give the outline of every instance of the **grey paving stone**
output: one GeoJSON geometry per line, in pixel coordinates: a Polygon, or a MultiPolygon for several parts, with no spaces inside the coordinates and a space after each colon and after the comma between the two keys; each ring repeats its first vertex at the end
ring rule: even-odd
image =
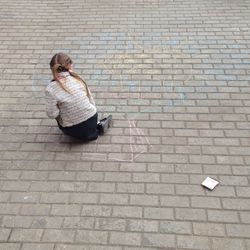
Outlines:
{"type": "Polygon", "coordinates": [[[68,229],[92,229],[94,228],[94,224],[95,220],[93,217],[65,217],[64,220],[63,224],[63,228],[68,229]]]}
{"type": "Polygon", "coordinates": [[[69,196],[67,193],[43,193],[41,196],[40,200],[42,204],[43,203],[51,204],[58,203],[64,203],[64,204],[68,202],[69,196]]]}
{"type": "Polygon", "coordinates": [[[175,236],[174,235],[158,234],[153,234],[145,233],[143,236],[143,246],[147,247],[163,247],[172,248],[176,247],[175,238],[175,236]]]}
{"type": "Polygon", "coordinates": [[[77,204],[72,204],[74,205],[52,205],[51,211],[50,214],[56,216],[75,216],[80,215],[81,210],[81,206],[77,204]]]}
{"type": "Polygon", "coordinates": [[[21,244],[19,243],[6,243],[2,242],[4,243],[0,243],[1,248],[7,250],[20,250],[21,244]]]}
{"type": "Polygon", "coordinates": [[[201,249],[210,249],[209,240],[209,238],[208,237],[194,236],[177,236],[177,246],[178,248],[201,249]]]}
{"type": "Polygon", "coordinates": [[[75,232],[74,230],[70,230],[54,229],[45,229],[44,232],[43,236],[42,241],[47,242],[68,242],[70,243],[74,241],[75,232]]]}
{"type": "Polygon", "coordinates": [[[223,224],[219,224],[205,223],[194,223],[193,226],[194,233],[195,235],[208,236],[214,236],[221,237],[225,236],[225,229],[223,224]]]}
{"type": "Polygon", "coordinates": [[[54,248],[54,244],[40,244],[26,243],[28,244],[23,244],[22,248],[20,249],[25,250],[53,250],[54,248]]]}
{"type": "Polygon", "coordinates": [[[223,206],[226,209],[228,209],[233,210],[231,209],[240,210],[248,210],[250,203],[250,201],[247,199],[226,199],[226,198],[222,200],[223,206]]]}
{"type": "Polygon", "coordinates": [[[28,216],[35,215],[48,215],[50,212],[51,206],[46,204],[25,204],[23,205],[22,206],[20,212],[21,215],[30,215],[28,216]]]}
{"type": "Polygon", "coordinates": [[[135,220],[128,220],[128,230],[134,232],[157,232],[158,230],[158,222],[154,220],[137,220],[133,219],[135,220]]]}
{"type": "Polygon", "coordinates": [[[113,244],[126,245],[137,246],[141,245],[141,235],[138,233],[131,233],[115,232],[111,232],[110,237],[110,243],[113,244]]]}
{"type": "Polygon", "coordinates": [[[95,222],[95,228],[99,230],[104,230],[121,231],[125,231],[126,225],[126,220],[122,219],[106,218],[97,218],[95,222]]]}
{"type": "Polygon", "coordinates": [[[32,223],[31,228],[40,229],[48,228],[49,229],[54,229],[61,228],[61,226],[63,222],[63,217],[48,217],[42,216],[40,217],[32,216],[32,223]]]}
{"type": "Polygon", "coordinates": [[[118,183],[117,188],[117,192],[120,193],[144,193],[145,191],[144,184],[138,183],[118,183]]]}
{"type": "Polygon", "coordinates": [[[144,210],[144,217],[148,219],[173,219],[174,215],[173,210],[172,208],[152,208],[146,207],[144,210]]]}
{"type": "Polygon", "coordinates": [[[113,208],[113,212],[112,215],[118,217],[123,217],[138,218],[142,218],[142,212],[143,212],[141,207],[137,207],[133,206],[129,207],[129,206],[116,206],[113,208]]]}
{"type": "Polygon", "coordinates": [[[161,206],[172,207],[188,207],[190,206],[190,202],[188,197],[182,196],[171,195],[169,196],[161,196],[160,198],[160,202],[161,206]]]}
{"type": "Polygon", "coordinates": [[[239,222],[239,217],[237,211],[230,211],[220,210],[216,210],[212,209],[214,210],[207,210],[208,216],[208,220],[214,222],[232,223],[236,223],[239,222]]]}
{"type": "Polygon", "coordinates": [[[33,218],[28,216],[27,217],[23,216],[5,215],[7,216],[2,216],[1,222],[1,226],[4,228],[30,228],[30,227],[32,223],[33,218]]]}
{"type": "Polygon", "coordinates": [[[77,233],[75,241],[79,243],[92,244],[107,244],[108,238],[108,232],[103,231],[98,231],[82,230],[78,230],[77,233]]]}
{"type": "Polygon", "coordinates": [[[43,231],[42,229],[13,229],[11,233],[9,241],[12,242],[22,242],[26,241],[31,242],[39,242],[41,239],[43,231]]]}
{"type": "Polygon", "coordinates": [[[121,204],[125,205],[128,204],[129,196],[126,194],[102,194],[100,198],[100,204],[110,204],[123,205],[121,204]]]}
{"type": "Polygon", "coordinates": [[[56,245],[56,250],[122,250],[122,247],[118,247],[114,246],[115,247],[109,246],[93,245],[87,245],[71,244],[60,244],[56,245]]]}
{"type": "Polygon", "coordinates": [[[249,230],[250,225],[249,227],[249,225],[245,225],[229,224],[231,225],[226,225],[226,229],[229,236],[235,237],[239,237],[248,238],[249,236],[248,232],[249,230]]]}
{"type": "Polygon", "coordinates": [[[176,208],[175,210],[176,218],[180,220],[197,221],[205,221],[206,219],[206,214],[204,209],[200,209],[186,208],[176,208]]]}
{"type": "Polygon", "coordinates": [[[203,208],[217,208],[217,209],[221,208],[221,203],[219,198],[211,197],[191,197],[191,205],[192,207],[203,208]]]}
{"type": "Polygon", "coordinates": [[[0,214],[3,215],[17,215],[20,209],[21,205],[19,204],[10,204],[0,203],[0,214]]]}
{"type": "Polygon", "coordinates": [[[8,229],[1,228],[0,231],[0,240],[1,242],[5,241],[6,242],[7,241],[9,236],[11,232],[11,231],[12,230],[8,229]]]}
{"type": "Polygon", "coordinates": [[[178,221],[160,221],[160,232],[164,233],[173,234],[192,234],[192,224],[190,222],[178,221]]]}
{"type": "Polygon", "coordinates": [[[101,216],[103,217],[110,216],[112,211],[112,206],[105,206],[89,205],[84,205],[82,209],[81,214],[83,216],[101,216]]]}
{"type": "Polygon", "coordinates": [[[243,250],[247,249],[245,246],[244,241],[240,239],[220,238],[213,238],[212,241],[212,249],[217,249],[215,250],[224,249],[222,250],[227,249],[231,250],[236,249],[243,250]]]}

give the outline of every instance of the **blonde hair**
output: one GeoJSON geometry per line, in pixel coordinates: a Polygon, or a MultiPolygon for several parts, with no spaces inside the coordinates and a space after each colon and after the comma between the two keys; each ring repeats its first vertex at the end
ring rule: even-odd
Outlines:
{"type": "Polygon", "coordinates": [[[61,72],[69,72],[69,74],[77,80],[85,87],[87,94],[88,97],[90,97],[90,92],[86,82],[77,74],[76,73],[69,70],[71,64],[73,63],[70,57],[67,55],[63,53],[56,53],[52,58],[50,62],[50,68],[52,72],[54,80],[57,82],[58,82],[59,86],[67,92],[70,93],[70,92],[63,82],[59,79],[57,74],[61,72]]]}

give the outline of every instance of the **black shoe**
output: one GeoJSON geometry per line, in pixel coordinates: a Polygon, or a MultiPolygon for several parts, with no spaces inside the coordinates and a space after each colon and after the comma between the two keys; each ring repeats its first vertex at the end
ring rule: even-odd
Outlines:
{"type": "Polygon", "coordinates": [[[106,132],[109,127],[111,126],[112,122],[112,115],[109,115],[107,118],[101,119],[97,125],[97,128],[99,132],[100,133],[102,134],[106,132]]]}

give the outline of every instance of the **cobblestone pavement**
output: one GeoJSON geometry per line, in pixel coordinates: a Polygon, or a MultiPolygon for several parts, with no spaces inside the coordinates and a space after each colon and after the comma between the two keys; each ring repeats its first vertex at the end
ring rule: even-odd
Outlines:
{"type": "Polygon", "coordinates": [[[250,2],[246,0],[113,0],[0,0],[1,7],[0,12],[1,95],[0,104],[0,250],[116,250],[191,249],[244,250],[250,249],[250,122],[250,83],[250,2]],[[114,119],[113,128],[95,142],[82,144],[61,134],[54,121],[47,118],[44,109],[44,86],[50,81],[49,59],[58,51],[66,52],[73,58],[76,71],[86,79],[94,93],[100,117],[112,112],[114,119]],[[212,191],[205,190],[200,184],[209,175],[221,183],[212,191]]]}

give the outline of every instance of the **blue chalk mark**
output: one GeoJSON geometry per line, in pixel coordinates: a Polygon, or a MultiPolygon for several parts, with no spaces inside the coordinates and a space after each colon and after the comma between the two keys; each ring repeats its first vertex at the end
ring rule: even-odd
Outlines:
{"type": "Polygon", "coordinates": [[[53,51],[54,54],[62,52],[62,53],[69,54],[70,51],[67,49],[63,48],[59,48],[54,50],[53,51]]]}
{"type": "Polygon", "coordinates": [[[179,99],[182,103],[183,102],[186,100],[186,93],[179,93],[179,99]]]}
{"type": "Polygon", "coordinates": [[[174,47],[178,45],[178,41],[174,40],[170,40],[169,42],[168,40],[168,45],[170,45],[170,47],[174,47]]]}
{"type": "MultiPolygon", "coordinates": [[[[200,52],[201,51],[194,49],[190,49],[192,50],[188,50],[188,53],[193,54],[199,54],[200,52]]],[[[184,50],[184,52],[185,52],[185,51],[184,50]]]]}
{"type": "Polygon", "coordinates": [[[37,72],[34,72],[31,78],[32,80],[32,85],[31,87],[33,92],[35,92],[39,91],[39,87],[43,86],[47,86],[51,80],[50,76],[42,74],[41,74],[36,71],[37,72]]]}
{"type": "Polygon", "coordinates": [[[105,37],[111,36],[110,35],[110,33],[106,32],[104,33],[102,33],[100,37],[104,36],[105,37]]]}
{"type": "Polygon", "coordinates": [[[99,69],[95,70],[95,73],[93,74],[100,75],[102,74],[102,70],[97,70],[99,69]]]}
{"type": "Polygon", "coordinates": [[[238,44],[234,44],[230,45],[230,48],[242,48],[242,46],[238,44]]]}
{"type": "Polygon", "coordinates": [[[130,82],[129,85],[129,91],[134,91],[136,88],[136,83],[132,82],[130,82]]]}
{"type": "Polygon", "coordinates": [[[174,106],[174,101],[172,100],[167,100],[166,102],[166,106],[174,106]]]}
{"type": "Polygon", "coordinates": [[[179,86],[181,87],[175,87],[175,90],[179,93],[184,93],[185,91],[185,87],[179,86]]]}
{"type": "Polygon", "coordinates": [[[125,49],[129,50],[134,49],[134,45],[133,44],[129,44],[127,45],[126,45],[125,49]]]}

